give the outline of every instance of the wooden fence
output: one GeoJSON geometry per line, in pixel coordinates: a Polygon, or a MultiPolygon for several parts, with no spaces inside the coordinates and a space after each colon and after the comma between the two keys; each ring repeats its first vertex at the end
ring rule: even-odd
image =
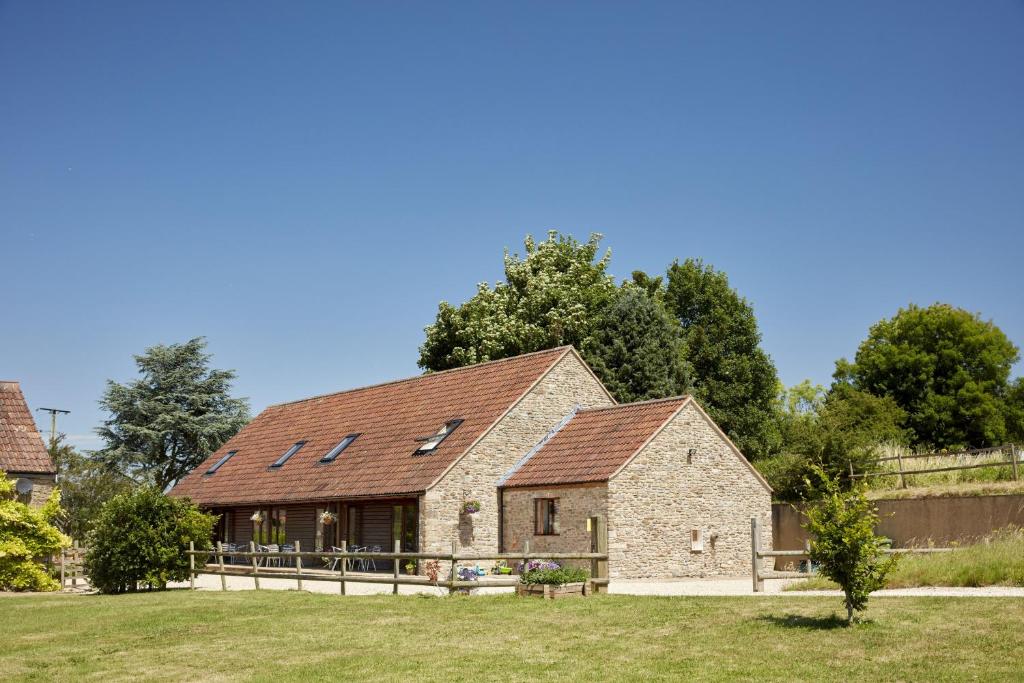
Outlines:
{"type": "MultiPolygon", "coordinates": [[[[805,572],[791,571],[762,571],[760,560],[767,558],[788,558],[809,560],[809,547],[804,550],[766,550],[761,548],[761,523],[759,518],[753,517],[751,521],[751,559],[753,588],[754,592],[763,592],[765,579],[808,579],[815,575],[809,571],[805,572]]],[[[954,548],[890,548],[883,551],[887,554],[921,554],[951,552],[954,548]]]]}
{"type": "Polygon", "coordinates": [[[487,561],[573,560],[590,560],[589,593],[606,592],[608,583],[607,527],[603,517],[593,517],[587,522],[591,533],[591,552],[565,553],[531,552],[527,540],[522,553],[459,553],[455,541],[448,553],[428,552],[401,552],[400,541],[395,541],[394,552],[348,552],[343,541],[341,552],[309,551],[303,552],[297,540],[295,552],[273,551],[257,551],[254,543],[250,542],[248,551],[228,551],[219,542],[213,551],[196,550],[192,542],[187,553],[190,566],[190,588],[194,590],[196,575],[220,576],[221,590],[227,590],[227,576],[252,577],[255,589],[260,590],[260,578],[295,580],[297,589],[302,590],[304,581],[338,582],[340,594],[345,595],[347,583],[389,584],[396,595],[401,585],[446,588],[452,592],[462,589],[493,587],[514,587],[520,582],[516,576],[491,575],[474,580],[459,579],[459,563],[487,561]],[[399,574],[401,560],[443,562],[448,575],[445,579],[430,580],[427,576],[399,574]],[[392,560],[393,568],[391,574],[350,573],[349,563],[358,560],[392,560]],[[315,572],[305,562],[336,564],[336,569],[321,569],[315,572]],[[249,563],[242,565],[225,564],[225,557],[246,558],[249,563]],[[290,561],[291,567],[267,567],[267,560],[290,561]]]}
{"type": "Polygon", "coordinates": [[[59,558],[60,582],[61,590],[65,589],[69,582],[72,589],[77,588],[79,579],[85,582],[84,565],[84,556],[87,550],[80,547],[78,542],[74,542],[72,547],[62,549],[59,558]]]}
{"type": "Polygon", "coordinates": [[[851,479],[884,476],[898,476],[901,488],[907,488],[905,476],[911,475],[1006,466],[1010,466],[1013,480],[1019,481],[1019,466],[1020,450],[1012,443],[996,447],[980,449],[974,449],[951,453],[932,453],[905,455],[898,455],[874,459],[870,464],[876,466],[882,463],[896,461],[897,470],[878,470],[858,473],[854,471],[853,463],[849,462],[849,475],[851,479]],[[964,462],[953,465],[931,468],[917,468],[905,469],[904,462],[910,460],[945,458],[954,459],[964,462]],[[989,458],[988,462],[977,462],[978,459],[989,458]],[[1001,460],[993,460],[996,456],[1001,460]]]}

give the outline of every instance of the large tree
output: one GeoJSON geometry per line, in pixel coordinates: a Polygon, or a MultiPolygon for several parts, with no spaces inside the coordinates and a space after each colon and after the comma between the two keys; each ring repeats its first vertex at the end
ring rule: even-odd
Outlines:
{"type": "Polygon", "coordinates": [[[1016,429],[1015,392],[1009,381],[1010,370],[1019,357],[1018,349],[995,324],[965,310],[946,304],[936,304],[928,307],[910,306],[871,327],[867,338],[860,346],[852,363],[842,359],[837,362],[836,380],[877,396],[891,397],[907,414],[906,425],[911,429],[915,445],[935,448],[978,447],[1003,443],[1016,429]]]}
{"type": "Polygon", "coordinates": [[[57,521],[62,531],[74,539],[84,540],[104,503],[116,495],[130,491],[136,486],[136,482],[117,468],[116,464],[94,454],[80,452],[65,441],[62,433],[49,447],[49,452],[56,466],[61,494],[62,513],[57,521]]]}
{"type": "Polygon", "coordinates": [[[99,405],[111,415],[97,431],[106,443],[99,455],[111,465],[143,482],[163,490],[197,466],[245,424],[249,418],[247,399],[230,397],[231,383],[235,376],[233,371],[211,369],[204,338],[196,338],[182,344],[157,345],[134,357],[141,377],[124,385],[110,380],[99,405]]]}
{"type": "MultiPolygon", "coordinates": [[[[694,259],[688,259],[682,263],[674,262],[669,268],[664,296],[666,307],[681,323],[691,371],[694,393],[719,425],[748,457],[755,458],[777,452],[781,445],[777,404],[778,380],[775,367],[770,358],[760,347],[761,337],[751,305],[732,288],[725,273],[694,259]]],[[[638,272],[633,280],[646,286],[655,281],[638,272]]]]}
{"type": "Polygon", "coordinates": [[[595,372],[619,401],[628,402],[679,395],[689,390],[689,375],[680,326],[645,290],[627,283],[619,291],[600,317],[593,335],[584,348],[585,355],[595,372]]]}
{"type": "Polygon", "coordinates": [[[481,283],[475,296],[457,308],[442,300],[435,323],[426,328],[426,339],[420,349],[419,365],[426,370],[443,370],[570,344],[580,349],[593,332],[595,321],[617,290],[613,279],[606,271],[610,256],[610,250],[597,259],[601,235],[593,234],[585,244],[551,230],[546,241],[538,242],[528,235],[525,241],[525,258],[506,252],[504,259],[505,281],[496,283],[494,287],[481,283]]]}

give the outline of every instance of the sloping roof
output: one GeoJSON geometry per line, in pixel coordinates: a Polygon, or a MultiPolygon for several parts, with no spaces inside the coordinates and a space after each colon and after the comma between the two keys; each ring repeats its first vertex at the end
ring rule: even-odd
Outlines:
{"type": "Polygon", "coordinates": [[[505,487],[535,486],[606,481],[642,447],[690,398],[685,396],[580,411],[535,453],[503,482],[505,487]]]}
{"type": "Polygon", "coordinates": [[[18,382],[10,381],[0,381],[0,470],[10,473],[55,473],[56,469],[49,455],[19,386],[18,382]]]}
{"type": "Polygon", "coordinates": [[[571,347],[559,348],[268,407],[172,490],[173,495],[188,496],[202,505],[219,505],[412,494],[424,491],[566,354],[573,353],[571,347]],[[443,424],[454,419],[465,420],[433,452],[413,456],[419,444],[415,439],[436,433],[443,424]],[[361,434],[333,463],[319,465],[318,460],[350,433],[361,434]],[[300,439],[307,444],[280,468],[268,471],[268,466],[300,439]],[[204,475],[209,466],[231,450],[238,452],[213,475],[204,475]]]}

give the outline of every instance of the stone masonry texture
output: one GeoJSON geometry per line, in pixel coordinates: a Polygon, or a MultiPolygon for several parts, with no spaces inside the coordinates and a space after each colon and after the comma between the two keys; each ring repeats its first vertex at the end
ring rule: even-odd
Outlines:
{"type": "Polygon", "coordinates": [[[425,552],[447,552],[455,539],[459,549],[474,552],[498,552],[498,493],[496,484],[516,463],[578,404],[583,407],[605,406],[614,404],[600,383],[574,352],[564,356],[493,429],[468,451],[440,481],[420,497],[420,547],[425,552]],[[469,500],[478,500],[481,504],[480,512],[470,515],[461,513],[462,503],[469,500]]]}
{"type": "MultiPolygon", "coordinates": [[[[503,530],[504,552],[523,552],[525,541],[529,540],[531,553],[538,552],[542,558],[544,552],[591,552],[591,535],[586,526],[588,517],[600,515],[607,518],[607,485],[602,482],[582,485],[505,489],[504,498],[503,530]],[[534,501],[539,498],[557,498],[557,535],[535,535],[534,501]]],[[[589,561],[578,561],[577,565],[589,567],[589,561]]]]}
{"type": "Polygon", "coordinates": [[[750,521],[753,516],[761,518],[763,547],[771,548],[771,503],[769,490],[693,403],[686,405],[632,461],[608,482],[609,571],[612,578],[649,578],[738,576],[750,573],[750,521]],[[703,551],[691,550],[691,533],[694,529],[703,532],[703,551]],[[696,449],[691,462],[686,462],[690,448],[696,449]]]}

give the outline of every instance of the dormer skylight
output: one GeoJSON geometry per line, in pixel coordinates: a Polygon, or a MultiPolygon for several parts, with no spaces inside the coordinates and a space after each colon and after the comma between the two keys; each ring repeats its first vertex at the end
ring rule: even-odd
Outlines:
{"type": "Polygon", "coordinates": [[[413,454],[418,455],[432,452],[465,420],[461,419],[454,419],[447,422],[433,435],[429,437],[424,437],[420,439],[424,442],[413,454]]]}
{"type": "Polygon", "coordinates": [[[271,468],[279,468],[282,466],[305,445],[306,441],[298,441],[293,445],[280,457],[269,467],[271,468]]]}
{"type": "Polygon", "coordinates": [[[237,453],[237,450],[232,450],[225,454],[208,469],[204,474],[212,475],[232,457],[237,453]]]}
{"type": "Polygon", "coordinates": [[[358,433],[354,433],[346,436],[333,448],[318,461],[322,464],[326,464],[334,461],[360,434],[358,433]]]}

